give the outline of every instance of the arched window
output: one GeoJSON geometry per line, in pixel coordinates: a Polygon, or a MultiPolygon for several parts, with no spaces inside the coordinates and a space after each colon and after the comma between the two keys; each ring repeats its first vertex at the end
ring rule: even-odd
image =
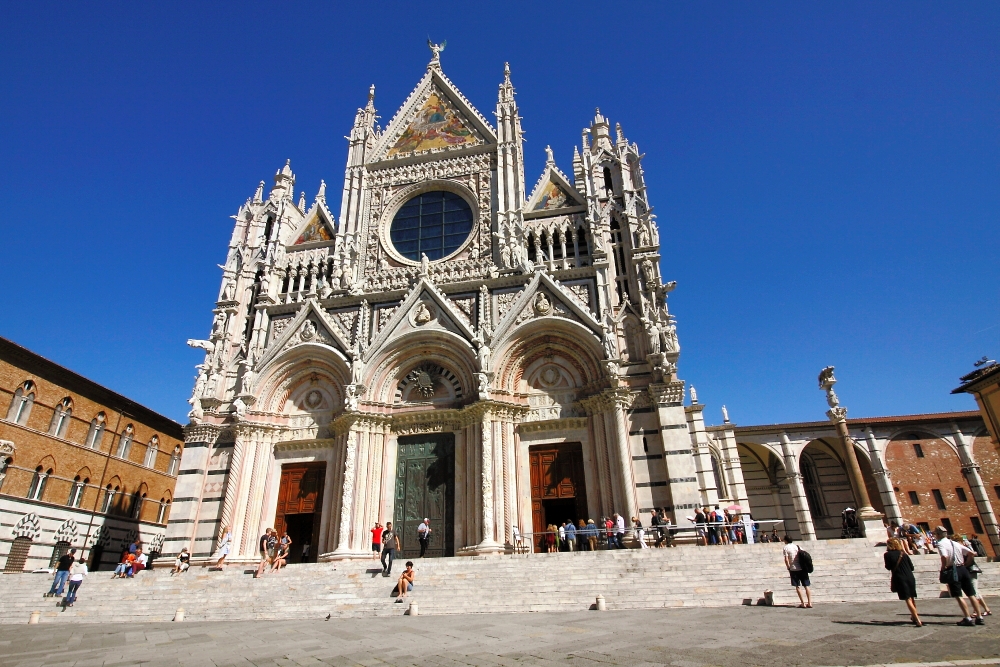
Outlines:
{"type": "Polygon", "coordinates": [[[626,261],[626,250],[620,225],[616,218],[612,218],[610,225],[610,239],[612,247],[612,253],[614,260],[616,280],[616,288],[620,303],[630,300],[628,268],[626,261]]]}
{"type": "Polygon", "coordinates": [[[604,187],[608,194],[613,196],[614,190],[613,181],[611,171],[609,167],[605,166],[603,169],[603,173],[604,187]]]}
{"type": "Polygon", "coordinates": [[[21,425],[26,425],[29,416],[35,399],[35,386],[33,382],[29,380],[24,382],[15,392],[8,411],[7,419],[21,425]]]}
{"type": "Polygon", "coordinates": [[[49,476],[53,473],[53,469],[44,470],[42,466],[38,466],[35,471],[29,488],[27,498],[31,500],[42,500],[47,480],[49,476]]]}
{"type": "Polygon", "coordinates": [[[157,519],[157,523],[164,524],[167,522],[169,509],[170,505],[170,500],[168,499],[161,498],[159,505],[158,515],[157,519]]]}
{"type": "Polygon", "coordinates": [[[142,507],[146,494],[144,493],[140,494],[137,490],[132,496],[131,505],[129,511],[129,516],[134,519],[140,519],[142,507]]]}
{"type": "Polygon", "coordinates": [[[722,498],[729,498],[729,493],[723,477],[720,463],[717,457],[713,454],[711,456],[713,473],[719,497],[722,498]]]}
{"type": "Polygon", "coordinates": [[[158,436],[154,435],[147,446],[146,452],[144,460],[144,465],[149,468],[155,468],[156,458],[157,458],[159,441],[158,436]]]}
{"type": "Polygon", "coordinates": [[[57,437],[64,438],[70,421],[70,417],[72,413],[72,399],[66,396],[55,408],[49,430],[49,434],[57,437]]]}
{"type": "Polygon", "coordinates": [[[128,424],[119,441],[116,456],[123,459],[127,459],[128,458],[134,434],[134,428],[132,424],[128,424]]]}
{"type": "Polygon", "coordinates": [[[69,551],[71,547],[71,543],[68,541],[62,540],[55,543],[49,564],[49,568],[53,569],[57,566],[59,559],[69,551]]]}
{"type": "Polygon", "coordinates": [[[13,540],[4,569],[4,573],[13,573],[22,572],[25,566],[32,541],[31,537],[25,536],[18,536],[13,540]]]}
{"type": "Polygon", "coordinates": [[[105,494],[101,512],[104,513],[109,513],[113,510],[115,497],[121,488],[117,486],[113,487],[109,483],[105,489],[105,494]]]}
{"type": "Polygon", "coordinates": [[[100,412],[91,422],[86,442],[86,446],[93,449],[99,449],[101,444],[105,428],[106,417],[104,412],[100,412]]]}
{"type": "Polygon", "coordinates": [[[172,476],[176,476],[178,472],[181,455],[181,449],[179,445],[175,447],[168,467],[167,474],[172,476]]]}
{"type": "Polygon", "coordinates": [[[803,483],[811,515],[815,518],[825,517],[828,516],[825,500],[821,487],[819,477],[815,463],[810,455],[804,452],[800,459],[800,471],[802,475],[803,483]]]}
{"type": "Polygon", "coordinates": [[[86,486],[89,482],[89,478],[81,478],[78,474],[74,479],[67,504],[69,507],[79,508],[82,503],[84,491],[86,486]]]}

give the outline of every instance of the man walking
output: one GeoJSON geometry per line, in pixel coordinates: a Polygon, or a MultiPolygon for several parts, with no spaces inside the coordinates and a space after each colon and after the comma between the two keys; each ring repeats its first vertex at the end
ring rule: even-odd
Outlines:
{"type": "Polygon", "coordinates": [[[941,564],[940,575],[940,581],[947,584],[951,595],[955,598],[963,613],[963,619],[957,623],[962,626],[984,625],[977,598],[975,587],[969,572],[965,564],[967,555],[975,555],[972,550],[947,537],[947,532],[943,527],[939,526],[934,529],[934,533],[938,540],[937,546],[941,564]],[[966,602],[962,597],[963,592],[971,604],[973,612],[971,617],[966,602]]]}
{"type": "Polygon", "coordinates": [[[429,518],[425,518],[423,522],[418,526],[417,531],[418,539],[420,546],[420,558],[424,557],[427,548],[429,544],[430,535],[432,531],[429,526],[429,518]]]}
{"type": "Polygon", "coordinates": [[[800,556],[801,549],[793,543],[792,538],[786,534],[784,541],[783,554],[786,567],[790,574],[791,583],[795,588],[797,594],[800,600],[799,608],[812,608],[810,586],[811,584],[808,573],[803,569],[800,556]],[[803,588],[806,595],[803,596],[803,588]]]}
{"type": "Polygon", "coordinates": [[[48,593],[44,594],[44,597],[62,596],[64,587],[70,575],[70,571],[75,561],[76,549],[72,549],[67,553],[62,555],[59,559],[53,582],[48,593]]]}
{"type": "Polygon", "coordinates": [[[399,542],[398,537],[393,529],[393,523],[387,522],[385,529],[382,534],[382,539],[383,547],[381,559],[381,563],[383,567],[383,576],[388,578],[391,574],[391,570],[396,551],[399,547],[399,542]]]}
{"type": "Polygon", "coordinates": [[[566,521],[565,528],[565,537],[568,551],[572,552],[576,550],[576,541],[577,531],[573,521],[570,519],[566,521]]]}
{"type": "Polygon", "coordinates": [[[616,525],[615,532],[615,544],[618,549],[625,549],[624,541],[625,531],[625,523],[622,516],[616,513],[614,516],[616,525]]]}
{"type": "Polygon", "coordinates": [[[384,529],[378,521],[370,531],[372,535],[372,539],[371,546],[373,555],[372,556],[372,560],[378,560],[381,552],[382,535],[384,531],[384,529]]]}
{"type": "Polygon", "coordinates": [[[259,550],[261,558],[258,568],[254,575],[255,578],[259,578],[264,572],[271,559],[270,555],[277,541],[272,528],[267,528],[265,532],[259,539],[259,550]]]}

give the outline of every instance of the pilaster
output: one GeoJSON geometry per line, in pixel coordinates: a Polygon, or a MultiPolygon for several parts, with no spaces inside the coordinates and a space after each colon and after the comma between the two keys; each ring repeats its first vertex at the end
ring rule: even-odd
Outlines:
{"type": "Polygon", "coordinates": [[[799,528],[800,536],[803,541],[811,541],[816,540],[816,534],[805,491],[802,476],[799,470],[797,454],[787,434],[783,431],[780,435],[784,467],[789,489],[799,528]]]}

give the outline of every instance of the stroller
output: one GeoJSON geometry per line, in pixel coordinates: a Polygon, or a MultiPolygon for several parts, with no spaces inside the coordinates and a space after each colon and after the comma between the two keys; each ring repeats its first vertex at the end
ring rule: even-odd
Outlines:
{"type": "Polygon", "coordinates": [[[856,510],[849,507],[842,512],[842,538],[857,538],[861,537],[860,529],[856,510]]]}

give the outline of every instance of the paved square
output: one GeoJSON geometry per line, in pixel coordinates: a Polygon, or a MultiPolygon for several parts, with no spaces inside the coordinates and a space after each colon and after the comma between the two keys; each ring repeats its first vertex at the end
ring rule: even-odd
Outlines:
{"type": "Polygon", "coordinates": [[[985,627],[957,628],[957,605],[950,599],[921,600],[920,609],[927,627],[913,628],[902,603],[838,604],[803,610],[786,607],[738,607],[644,611],[400,617],[364,619],[115,625],[64,623],[0,627],[0,666],[90,667],[183,665],[192,667],[322,665],[443,665],[540,665],[609,666],[676,665],[680,667],[772,665],[859,665],[964,661],[969,665],[1000,664],[1000,621],[989,618],[985,627]]]}

